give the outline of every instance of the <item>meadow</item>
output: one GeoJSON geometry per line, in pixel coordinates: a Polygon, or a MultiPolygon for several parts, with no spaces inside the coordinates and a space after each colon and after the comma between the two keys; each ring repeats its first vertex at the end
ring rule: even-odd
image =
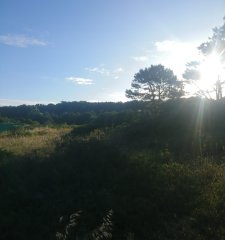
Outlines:
{"type": "Polygon", "coordinates": [[[0,149],[7,151],[17,156],[21,156],[32,153],[35,154],[49,154],[54,151],[55,144],[60,141],[62,137],[66,134],[71,131],[70,127],[65,128],[38,127],[30,129],[19,128],[15,131],[5,131],[0,134],[0,149]]]}

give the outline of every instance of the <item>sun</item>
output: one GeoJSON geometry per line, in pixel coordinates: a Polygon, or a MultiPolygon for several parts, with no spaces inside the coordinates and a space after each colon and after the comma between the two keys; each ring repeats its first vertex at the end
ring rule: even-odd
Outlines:
{"type": "Polygon", "coordinates": [[[202,60],[199,67],[200,73],[199,87],[204,90],[208,90],[208,89],[212,88],[217,80],[221,80],[221,78],[224,78],[225,74],[224,66],[221,61],[221,56],[215,52],[206,57],[202,60]]]}

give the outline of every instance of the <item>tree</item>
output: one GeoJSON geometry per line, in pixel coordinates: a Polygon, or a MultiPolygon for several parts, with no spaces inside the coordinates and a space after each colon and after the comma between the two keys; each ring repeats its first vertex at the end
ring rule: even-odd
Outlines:
{"type": "Polygon", "coordinates": [[[202,96],[203,96],[208,99],[211,98],[210,91],[208,90],[204,90],[196,83],[199,79],[200,81],[201,76],[200,69],[199,71],[200,62],[196,61],[193,61],[186,64],[186,69],[182,76],[186,81],[187,83],[195,85],[197,88],[198,89],[196,94],[202,96]]]}
{"type": "Polygon", "coordinates": [[[183,89],[183,83],[177,79],[172,70],[166,68],[162,65],[151,65],[151,67],[143,69],[140,69],[140,71],[134,75],[134,78],[131,84],[131,89],[126,89],[126,96],[129,98],[139,100],[149,100],[153,102],[157,100],[161,101],[165,99],[171,99],[180,97],[184,94],[183,89]]]}
{"type": "MultiPolygon", "coordinates": [[[[213,33],[212,37],[209,38],[208,41],[202,43],[198,48],[201,54],[205,57],[207,57],[212,54],[215,54],[221,62],[221,63],[224,62],[225,56],[225,17],[222,19],[224,20],[224,24],[220,27],[216,27],[213,29],[213,33]]],[[[199,69],[200,63],[198,62],[192,62],[188,64],[187,65],[187,69],[186,69],[184,74],[183,75],[184,79],[185,79],[192,82],[190,83],[194,83],[195,81],[200,79],[200,74],[199,69]]],[[[219,73],[218,74],[217,79],[215,79],[215,89],[212,91],[215,91],[216,95],[216,99],[219,100],[222,98],[222,86],[224,83],[219,73]]],[[[209,89],[207,90],[198,89],[200,94],[208,98],[211,98],[209,89]]]]}
{"type": "Polygon", "coordinates": [[[203,42],[198,48],[203,54],[207,56],[213,52],[216,52],[219,56],[224,57],[225,57],[225,17],[222,19],[224,20],[224,24],[223,25],[219,27],[215,27],[213,30],[213,33],[212,37],[209,38],[207,42],[203,42]]]}
{"type": "MultiPolygon", "coordinates": [[[[216,53],[221,60],[222,61],[224,61],[225,53],[225,17],[222,19],[224,20],[224,24],[220,27],[215,27],[213,30],[213,34],[211,38],[206,42],[202,43],[198,48],[203,54],[207,56],[208,55],[214,52],[216,53]]],[[[216,80],[215,85],[216,99],[218,100],[222,99],[222,85],[225,83],[221,80],[221,76],[218,75],[218,79],[216,80]]]]}

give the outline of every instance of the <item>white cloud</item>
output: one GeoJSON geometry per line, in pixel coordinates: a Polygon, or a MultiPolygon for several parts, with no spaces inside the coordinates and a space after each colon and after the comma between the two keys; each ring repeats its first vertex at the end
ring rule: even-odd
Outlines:
{"type": "Polygon", "coordinates": [[[176,48],[177,45],[181,43],[174,42],[176,41],[165,40],[163,41],[159,42],[161,41],[155,43],[155,45],[158,51],[163,52],[167,52],[173,50],[175,48],[176,48]]]}
{"type": "Polygon", "coordinates": [[[161,60],[160,64],[161,63],[167,67],[168,67],[174,70],[174,71],[177,75],[181,76],[184,71],[185,71],[185,67],[186,63],[195,60],[199,60],[200,57],[199,52],[197,48],[198,47],[200,43],[198,42],[186,42],[176,41],[166,40],[164,41],[160,41],[155,43],[156,50],[158,54],[158,59],[161,60]]]}
{"type": "Polygon", "coordinates": [[[107,69],[103,67],[95,67],[91,68],[86,68],[84,69],[90,72],[97,73],[103,75],[109,76],[110,75],[110,71],[107,69]]]}
{"type": "Polygon", "coordinates": [[[121,67],[117,68],[114,70],[114,73],[120,73],[124,72],[124,69],[121,67]]]}
{"type": "Polygon", "coordinates": [[[148,56],[136,56],[132,57],[133,59],[134,60],[138,62],[145,62],[149,60],[148,56]]]}
{"type": "Polygon", "coordinates": [[[0,43],[11,46],[19,47],[24,48],[30,46],[46,46],[47,44],[46,42],[36,38],[30,37],[28,37],[24,35],[0,35],[0,43]]]}
{"type": "Polygon", "coordinates": [[[84,78],[77,77],[71,76],[72,77],[67,77],[66,80],[71,81],[79,85],[91,85],[93,84],[93,80],[92,79],[84,78]]]}
{"type": "Polygon", "coordinates": [[[113,69],[108,69],[102,66],[104,66],[103,64],[98,67],[86,68],[84,69],[90,72],[90,73],[94,73],[102,75],[103,77],[107,77],[110,78],[108,77],[115,79],[116,81],[123,72],[124,74],[124,69],[121,67],[120,67],[113,69]]]}
{"type": "Polygon", "coordinates": [[[164,40],[166,41],[156,42],[155,44],[157,51],[162,52],[166,52],[171,54],[175,54],[181,56],[183,55],[188,56],[197,57],[199,56],[199,52],[197,48],[199,46],[199,42],[184,42],[176,41],[164,40]]]}

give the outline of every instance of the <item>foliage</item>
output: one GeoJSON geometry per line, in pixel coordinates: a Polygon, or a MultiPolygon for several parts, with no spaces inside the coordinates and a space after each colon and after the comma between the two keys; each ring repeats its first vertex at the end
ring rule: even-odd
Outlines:
{"type": "MultiPolygon", "coordinates": [[[[193,62],[188,63],[185,71],[183,75],[183,78],[187,80],[190,84],[194,84],[198,89],[197,94],[201,96],[203,96],[210,99],[212,98],[210,94],[210,92],[215,92],[216,94],[216,100],[218,100],[222,99],[222,87],[224,83],[224,80],[218,75],[217,79],[214,80],[215,89],[210,89],[204,90],[201,88],[196,84],[196,80],[200,80],[200,72],[199,67],[200,63],[195,61],[191,61],[193,62]]],[[[212,54],[216,54],[216,55],[221,62],[224,62],[225,54],[225,22],[222,26],[213,28],[213,36],[209,38],[208,41],[202,43],[198,48],[198,49],[202,55],[206,57],[212,54]]],[[[225,20],[225,16],[224,19],[225,20]]]]}
{"type": "Polygon", "coordinates": [[[213,52],[217,52],[219,56],[223,59],[225,55],[225,17],[223,18],[224,22],[223,25],[219,27],[215,27],[213,30],[213,34],[212,37],[209,38],[208,41],[207,41],[203,43],[199,46],[199,50],[204,54],[207,55],[212,53],[213,52]]]}
{"type": "MultiPolygon", "coordinates": [[[[28,124],[32,126],[38,127],[38,124],[51,125],[51,124],[55,125],[59,124],[80,125],[87,124],[94,121],[98,118],[102,118],[103,122],[105,119],[108,121],[110,117],[118,119],[116,115],[121,115],[129,119],[131,115],[141,108],[142,109],[147,107],[145,102],[132,102],[120,103],[104,102],[100,103],[78,102],[63,102],[53,105],[55,104],[42,105],[38,104],[34,106],[29,106],[23,105],[15,107],[10,106],[6,107],[0,107],[0,113],[1,119],[4,124],[10,120],[28,124]]],[[[97,124],[102,124],[99,119],[97,124]]]]}
{"type": "Polygon", "coordinates": [[[197,81],[200,80],[201,76],[200,69],[199,71],[200,62],[194,61],[193,61],[188,63],[187,62],[185,71],[182,76],[186,81],[186,83],[190,84],[196,87],[197,88],[197,92],[195,92],[195,95],[199,96],[204,97],[207,99],[212,99],[211,94],[211,89],[204,90],[198,85],[197,81]]]}
{"type": "Polygon", "coordinates": [[[134,75],[134,78],[131,85],[131,89],[126,91],[126,96],[132,99],[149,100],[154,102],[156,100],[172,99],[181,97],[184,93],[182,89],[182,82],[178,80],[176,76],[174,75],[172,70],[168,69],[161,65],[151,65],[151,67],[143,69],[140,69],[140,71],[134,75]]]}
{"type": "MultiPolygon", "coordinates": [[[[56,239],[59,240],[64,240],[68,239],[71,233],[72,229],[73,229],[77,226],[78,222],[78,218],[80,217],[81,211],[78,211],[70,215],[69,220],[66,226],[65,227],[65,232],[63,233],[57,232],[56,235],[56,239]]],[[[63,219],[63,217],[60,217],[60,223],[63,219]]]]}
{"type": "Polygon", "coordinates": [[[103,240],[112,239],[112,220],[113,212],[111,209],[103,219],[103,221],[100,227],[99,227],[93,231],[92,236],[93,240],[103,240]]]}
{"type": "MultiPolygon", "coordinates": [[[[112,239],[125,239],[168,240],[181,239],[186,240],[195,239],[202,240],[225,239],[224,205],[225,201],[225,167],[224,163],[225,129],[225,123],[224,101],[203,100],[199,98],[168,100],[159,105],[159,112],[154,116],[145,105],[141,102],[135,112],[135,106],[129,110],[107,111],[96,114],[96,118],[88,124],[77,126],[71,131],[64,131],[60,141],[54,142],[44,148],[40,148],[40,155],[30,151],[21,155],[14,150],[12,154],[2,148],[0,152],[0,235],[2,240],[14,239],[21,240],[55,239],[58,231],[58,238],[68,238],[91,239],[103,236],[104,231],[112,235],[112,239]],[[77,212],[76,209],[82,209],[80,216],[65,217],[77,212]],[[105,218],[108,209],[113,209],[113,227],[110,211],[105,218]],[[61,219],[60,223],[55,219],[61,219]],[[70,228],[75,224],[75,228],[70,228]]],[[[53,135],[61,129],[44,128],[23,129],[31,135],[21,132],[19,136],[8,133],[1,135],[17,140],[17,145],[24,149],[18,139],[23,138],[27,139],[27,144],[30,149],[38,138],[53,135]]]]}
{"type": "MultiPolygon", "coordinates": [[[[70,215],[69,218],[68,223],[66,224],[64,233],[57,232],[56,235],[56,239],[59,240],[76,239],[80,239],[85,240],[83,239],[94,240],[103,240],[112,239],[112,219],[113,211],[109,210],[107,214],[103,219],[102,224],[90,233],[85,233],[82,237],[76,229],[78,224],[78,221],[81,215],[82,211],[78,211],[70,215]]],[[[59,222],[61,222],[65,219],[62,217],[60,217],[59,222]]]]}

